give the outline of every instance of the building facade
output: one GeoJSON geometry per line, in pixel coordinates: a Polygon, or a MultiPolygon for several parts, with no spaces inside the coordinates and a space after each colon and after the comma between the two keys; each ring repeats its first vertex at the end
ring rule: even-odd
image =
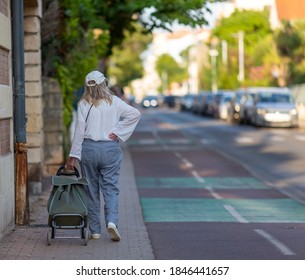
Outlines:
{"type": "MultiPolygon", "coordinates": [[[[12,23],[14,19],[12,15],[12,6],[13,1],[5,0],[0,0],[0,214],[0,239],[15,227],[16,209],[18,206],[16,203],[16,168],[15,159],[14,110],[13,61],[13,44],[12,23]]],[[[30,192],[41,192],[41,184],[43,157],[43,121],[42,106],[43,102],[42,95],[40,28],[40,22],[42,14],[41,4],[41,0],[24,0],[23,5],[24,55],[25,97],[26,117],[27,121],[26,126],[27,143],[28,181],[30,192]]]]}
{"type": "Polygon", "coordinates": [[[0,238],[14,227],[15,199],[15,181],[14,172],[15,168],[14,161],[13,134],[13,97],[12,74],[12,45],[11,22],[11,17],[10,0],[0,0],[0,82],[0,214],[0,238]]]}

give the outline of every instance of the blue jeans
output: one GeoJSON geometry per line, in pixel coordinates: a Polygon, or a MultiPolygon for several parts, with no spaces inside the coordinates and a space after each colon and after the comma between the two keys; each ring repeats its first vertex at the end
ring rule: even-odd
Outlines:
{"type": "Polygon", "coordinates": [[[101,190],[104,200],[104,216],[106,227],[110,221],[111,222],[118,226],[118,210],[119,180],[119,174],[122,157],[122,153],[119,141],[96,141],[85,139],[82,146],[82,157],[81,162],[82,172],[89,182],[88,189],[88,216],[89,228],[92,233],[101,233],[101,190]]]}

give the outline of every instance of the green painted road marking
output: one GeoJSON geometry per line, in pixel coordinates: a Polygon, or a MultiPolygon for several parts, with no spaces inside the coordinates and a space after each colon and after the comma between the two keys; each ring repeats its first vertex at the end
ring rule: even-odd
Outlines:
{"type": "Polygon", "coordinates": [[[237,199],[227,200],[223,203],[227,203],[233,206],[244,218],[250,222],[255,223],[274,223],[283,222],[294,223],[305,222],[305,206],[291,199],[284,199],[256,199],[252,200],[248,199],[237,199]]]}
{"type": "Polygon", "coordinates": [[[224,177],[216,178],[208,177],[204,177],[204,182],[198,182],[197,178],[189,177],[176,177],[164,178],[142,177],[137,177],[136,180],[139,188],[188,188],[201,188],[224,189],[267,189],[267,187],[260,181],[250,177],[232,178],[224,177]]]}
{"type": "Polygon", "coordinates": [[[141,198],[141,203],[145,222],[238,222],[224,207],[224,205],[230,205],[244,218],[251,223],[305,223],[305,207],[302,205],[290,199],[217,199],[162,198],[141,198]]]}
{"type": "Polygon", "coordinates": [[[142,138],[144,139],[132,139],[128,140],[128,145],[155,145],[174,144],[186,144],[186,145],[194,143],[195,142],[189,139],[181,138],[163,139],[155,139],[147,138],[149,139],[142,138]]]}
{"type": "Polygon", "coordinates": [[[141,201],[144,217],[145,222],[205,222],[212,222],[219,221],[234,222],[236,221],[223,207],[221,203],[215,203],[216,200],[190,199],[185,199],[161,198],[163,199],[155,198],[142,198],[141,201]]]}

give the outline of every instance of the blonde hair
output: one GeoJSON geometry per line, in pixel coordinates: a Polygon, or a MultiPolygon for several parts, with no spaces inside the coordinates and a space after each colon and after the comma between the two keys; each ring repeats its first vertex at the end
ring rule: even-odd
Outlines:
{"type": "Polygon", "coordinates": [[[101,84],[97,84],[92,86],[89,86],[85,85],[85,90],[82,99],[89,103],[94,104],[92,105],[96,107],[99,106],[100,102],[103,101],[111,105],[112,103],[112,98],[113,96],[106,83],[107,82],[102,82],[101,84]]]}

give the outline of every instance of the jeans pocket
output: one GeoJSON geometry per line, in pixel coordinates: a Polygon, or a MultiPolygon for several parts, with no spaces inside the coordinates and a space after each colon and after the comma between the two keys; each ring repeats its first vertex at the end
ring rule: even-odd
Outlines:
{"type": "Polygon", "coordinates": [[[106,151],[105,155],[106,157],[107,162],[112,164],[114,163],[119,164],[122,158],[122,153],[120,148],[119,147],[117,148],[112,148],[106,151]]]}

